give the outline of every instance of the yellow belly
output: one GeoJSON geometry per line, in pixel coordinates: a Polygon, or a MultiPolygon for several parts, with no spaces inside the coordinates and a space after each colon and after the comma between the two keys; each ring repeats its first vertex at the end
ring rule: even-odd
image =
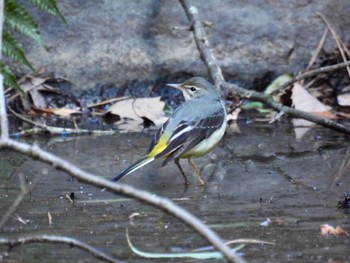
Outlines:
{"type": "Polygon", "coordinates": [[[193,158],[200,157],[206,154],[213,148],[214,148],[221,139],[225,132],[226,126],[226,119],[223,124],[220,128],[220,129],[214,132],[210,137],[196,145],[196,146],[181,155],[180,158],[193,158]]]}

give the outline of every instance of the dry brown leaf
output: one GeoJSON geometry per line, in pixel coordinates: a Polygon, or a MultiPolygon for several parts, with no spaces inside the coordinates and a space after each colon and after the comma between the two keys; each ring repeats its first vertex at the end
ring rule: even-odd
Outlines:
{"type": "Polygon", "coordinates": [[[329,119],[338,119],[338,116],[329,111],[327,112],[312,112],[312,114],[317,115],[317,116],[329,119]]]}
{"type": "Polygon", "coordinates": [[[239,115],[241,111],[241,110],[242,109],[238,108],[233,111],[227,114],[227,119],[228,123],[230,121],[235,121],[237,120],[239,115]]]}
{"type": "MultiPolygon", "coordinates": [[[[316,98],[309,93],[303,86],[298,83],[295,83],[292,89],[292,94],[291,96],[293,105],[296,109],[315,114],[316,115],[324,117],[328,116],[329,117],[336,118],[336,115],[332,114],[330,111],[331,108],[327,106],[322,103],[316,98]]],[[[303,119],[294,118],[292,121],[295,128],[296,139],[300,139],[309,129],[308,127],[315,125],[313,123],[303,119]]]]}
{"type": "Polygon", "coordinates": [[[21,95],[21,99],[23,107],[27,110],[33,105],[35,107],[39,109],[45,108],[47,106],[44,98],[41,93],[37,90],[32,88],[32,85],[29,83],[24,83],[21,87],[22,89],[28,91],[23,95],[21,95]]]}
{"type": "Polygon", "coordinates": [[[291,95],[293,105],[296,109],[308,112],[326,112],[330,111],[331,108],[327,106],[322,103],[316,98],[309,93],[303,86],[297,83],[293,85],[292,93],[292,97],[291,95]]]}
{"type": "Polygon", "coordinates": [[[144,124],[145,119],[152,121],[157,127],[164,123],[167,119],[164,113],[163,109],[165,105],[165,102],[161,101],[159,96],[153,98],[146,98],[130,99],[119,101],[112,105],[108,110],[108,114],[113,114],[119,116],[120,119],[119,128],[126,130],[140,130],[140,126],[144,124]]]}
{"type": "Polygon", "coordinates": [[[339,113],[336,114],[341,118],[350,118],[350,113],[339,112],[339,113]]]}
{"type": "Polygon", "coordinates": [[[167,119],[165,115],[163,110],[165,105],[165,102],[161,101],[159,96],[155,98],[143,98],[135,100],[133,104],[134,110],[137,115],[141,117],[145,117],[150,120],[157,126],[159,126],[163,124],[167,119]]]}
{"type": "Polygon", "coordinates": [[[350,106],[350,94],[348,93],[344,93],[346,94],[339,94],[337,97],[337,101],[339,105],[344,106],[350,106]]]}
{"type": "Polygon", "coordinates": [[[41,78],[43,77],[37,77],[32,74],[28,75],[19,81],[20,86],[23,91],[25,91],[28,96],[21,96],[22,102],[22,103],[27,110],[32,105],[39,109],[45,108],[47,106],[44,97],[41,92],[43,91],[50,92],[58,92],[58,90],[44,83],[48,80],[53,78],[49,77],[41,78]]]}
{"type": "Polygon", "coordinates": [[[30,75],[26,77],[20,85],[23,90],[27,92],[31,91],[32,89],[36,89],[36,88],[41,86],[43,84],[50,78],[45,78],[35,77],[31,75],[30,75]]]}
{"type": "Polygon", "coordinates": [[[348,235],[348,234],[344,229],[339,226],[338,225],[335,229],[333,226],[326,224],[322,224],[321,226],[320,224],[320,229],[322,237],[323,236],[327,236],[331,235],[342,236],[348,235]]]}
{"type": "Polygon", "coordinates": [[[91,104],[87,106],[89,108],[93,108],[103,106],[107,104],[108,104],[119,101],[128,99],[129,98],[125,96],[123,97],[114,98],[103,101],[97,103],[91,104]]]}
{"type": "Polygon", "coordinates": [[[63,117],[71,117],[72,115],[79,114],[79,115],[83,113],[79,110],[66,108],[45,108],[43,109],[36,109],[36,110],[41,112],[44,113],[54,114],[63,117]]]}

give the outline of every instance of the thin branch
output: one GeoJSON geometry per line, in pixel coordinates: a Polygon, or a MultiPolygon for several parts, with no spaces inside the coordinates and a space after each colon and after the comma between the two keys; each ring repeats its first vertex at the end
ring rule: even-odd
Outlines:
{"type": "MultiPolygon", "coordinates": [[[[347,61],[346,55],[345,55],[343,47],[343,44],[338,35],[331,25],[328,20],[323,14],[319,13],[318,14],[326,25],[330,31],[333,36],[334,39],[337,45],[343,60],[343,61],[347,61]]],[[[346,68],[349,76],[350,76],[350,68],[348,67],[346,68]]]]}
{"type": "Polygon", "coordinates": [[[73,238],[59,236],[51,235],[34,235],[32,236],[16,238],[12,239],[0,238],[0,245],[8,245],[11,249],[14,247],[34,243],[59,243],[68,245],[70,247],[75,247],[84,251],[92,255],[96,258],[106,262],[118,263],[122,262],[108,255],[92,246],[73,238]]]}
{"type": "Polygon", "coordinates": [[[4,90],[3,83],[3,77],[1,73],[0,76],[0,109],[1,127],[1,139],[8,139],[9,137],[8,125],[8,121],[6,109],[4,90]]]}
{"type": "Polygon", "coordinates": [[[291,117],[304,119],[320,125],[325,127],[330,128],[339,132],[347,134],[350,134],[350,127],[341,124],[325,118],[323,118],[313,114],[286,106],[279,103],[270,99],[267,99],[263,93],[256,92],[244,89],[232,84],[225,83],[225,87],[229,89],[235,89],[240,96],[250,100],[260,101],[264,103],[273,109],[278,112],[282,112],[286,115],[291,117]]]}
{"type": "Polygon", "coordinates": [[[341,63],[329,66],[322,67],[317,69],[308,71],[304,73],[298,75],[294,77],[293,78],[282,85],[281,85],[277,91],[278,92],[283,92],[286,88],[294,83],[307,78],[317,75],[321,73],[331,72],[342,68],[350,66],[350,61],[346,61],[341,63]]]}
{"type": "Polygon", "coordinates": [[[18,173],[19,180],[21,189],[20,193],[17,196],[17,197],[12,204],[4,214],[1,219],[0,222],[0,229],[2,229],[4,225],[7,221],[10,218],[22,201],[24,197],[29,191],[28,187],[26,185],[25,181],[24,176],[22,173],[18,173]]]}
{"type": "Polygon", "coordinates": [[[316,49],[313,53],[313,55],[306,69],[306,70],[310,70],[310,69],[315,62],[321,51],[327,36],[329,31],[327,27],[326,27],[319,43],[316,49]]]}
{"type": "MultiPolygon", "coordinates": [[[[4,93],[3,80],[4,80],[2,74],[0,74],[0,106],[1,130],[1,138],[5,139],[9,138],[8,123],[7,115],[6,110],[5,97],[4,93]]],[[[4,15],[4,0],[0,0],[0,59],[2,58],[2,54],[1,50],[2,46],[2,38],[4,15]]]]}
{"type": "Polygon", "coordinates": [[[81,135],[85,134],[96,135],[111,135],[116,133],[118,131],[108,130],[96,130],[67,128],[58,127],[52,126],[48,126],[44,124],[39,123],[39,122],[28,119],[21,115],[17,113],[9,107],[9,111],[16,117],[21,120],[34,126],[34,128],[29,129],[16,133],[10,135],[13,136],[24,136],[42,133],[47,132],[51,134],[52,135],[58,134],[81,135]]]}
{"type": "MultiPolygon", "coordinates": [[[[3,29],[4,13],[4,0],[0,0],[0,36],[4,35],[3,34],[3,29]]],[[[2,37],[0,37],[0,47],[2,47],[2,37]]],[[[0,59],[2,59],[2,52],[0,49],[0,59]]]]}
{"type": "MultiPolygon", "coordinates": [[[[255,100],[263,102],[278,112],[282,112],[292,117],[305,119],[315,123],[332,129],[346,134],[350,134],[350,127],[342,125],[328,119],[322,118],[309,113],[291,108],[271,100],[262,93],[257,92],[244,89],[234,84],[225,82],[224,78],[207,40],[206,34],[200,21],[198,11],[194,6],[189,4],[187,0],[179,0],[192,26],[195,40],[202,58],[207,67],[216,87],[219,87],[223,94],[227,95],[227,90],[240,97],[252,100],[255,100]]],[[[333,70],[350,65],[349,61],[334,66],[326,67],[313,71],[308,72],[296,77],[292,83],[301,79],[324,72],[333,70]]]]}
{"type": "Polygon", "coordinates": [[[218,235],[196,217],[166,198],[155,196],[151,193],[134,188],[131,186],[112,182],[103,178],[86,172],[64,160],[54,155],[43,150],[34,144],[33,146],[9,139],[6,140],[0,140],[0,148],[7,148],[39,160],[48,164],[59,170],[61,170],[85,183],[101,188],[105,188],[114,193],[130,197],[155,207],[164,211],[169,214],[174,216],[194,230],[219,250],[231,262],[246,262],[238,256],[225,245],[218,235]]]}
{"type": "Polygon", "coordinates": [[[209,41],[207,37],[203,27],[200,19],[198,19],[198,12],[197,8],[189,4],[187,0],[179,0],[185,12],[190,23],[196,40],[196,44],[199,51],[202,59],[205,63],[209,71],[210,75],[213,79],[216,86],[221,92],[225,92],[221,84],[225,82],[221,69],[218,65],[216,58],[213,53],[210,46],[209,41]]]}

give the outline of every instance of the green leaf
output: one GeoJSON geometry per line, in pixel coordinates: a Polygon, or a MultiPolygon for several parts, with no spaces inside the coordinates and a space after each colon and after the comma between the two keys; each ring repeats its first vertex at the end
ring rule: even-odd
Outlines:
{"type": "Polygon", "coordinates": [[[265,105],[264,103],[255,101],[252,101],[245,103],[239,107],[242,109],[247,110],[256,110],[260,112],[261,113],[270,113],[272,110],[265,105]]]}
{"type": "Polygon", "coordinates": [[[266,89],[264,93],[266,94],[264,95],[270,95],[279,89],[280,85],[281,86],[292,79],[292,78],[291,74],[287,73],[285,73],[276,78],[266,89]]]}
{"type": "Polygon", "coordinates": [[[2,50],[3,54],[16,62],[21,63],[25,65],[34,71],[34,69],[30,62],[28,60],[24,52],[21,44],[5,30],[3,32],[3,43],[2,50]]]}
{"type": "Polygon", "coordinates": [[[245,102],[242,106],[241,104],[241,108],[246,110],[257,109],[261,109],[265,108],[265,104],[261,102],[255,102],[257,101],[250,102],[250,101],[246,103],[245,102]]]}
{"type": "MultiPolygon", "coordinates": [[[[46,48],[43,40],[40,34],[39,26],[35,20],[24,7],[20,4],[18,0],[4,0],[5,5],[4,12],[5,19],[4,24],[5,30],[3,30],[3,41],[2,50],[3,54],[14,61],[25,65],[34,71],[33,67],[27,58],[20,42],[13,36],[12,31],[18,32],[32,39],[41,45],[46,48]]],[[[66,23],[65,19],[59,11],[56,0],[27,0],[30,2],[41,10],[49,13],[50,14],[58,16],[66,23]]],[[[15,76],[9,67],[4,63],[0,61],[0,71],[3,75],[5,79],[5,84],[14,88],[20,91],[22,91],[16,80],[15,76]]]]}
{"type": "Polygon", "coordinates": [[[57,1],[55,0],[27,0],[30,2],[41,10],[48,13],[61,18],[64,23],[66,23],[66,21],[62,14],[60,12],[57,6],[57,1]]]}
{"type": "Polygon", "coordinates": [[[17,0],[5,0],[5,26],[10,28],[23,34],[39,43],[40,45],[45,46],[45,44],[40,34],[38,25],[32,16],[27,12],[25,8],[20,5],[17,0]]]}
{"type": "Polygon", "coordinates": [[[0,71],[1,73],[4,77],[5,85],[11,87],[12,87],[21,92],[23,92],[23,91],[19,85],[18,86],[16,78],[15,76],[11,70],[6,64],[1,61],[0,64],[0,71]]]}

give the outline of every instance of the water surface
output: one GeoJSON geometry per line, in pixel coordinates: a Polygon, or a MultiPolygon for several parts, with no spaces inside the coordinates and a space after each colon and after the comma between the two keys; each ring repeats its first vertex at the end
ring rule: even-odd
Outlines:
{"type": "MultiPolygon", "coordinates": [[[[349,158],[350,144],[346,137],[336,132],[322,128],[313,129],[297,140],[292,126],[288,124],[264,124],[254,123],[241,125],[229,129],[219,146],[209,154],[195,161],[207,182],[207,187],[199,187],[191,173],[186,161],[181,162],[192,183],[187,189],[174,163],[159,169],[161,162],[151,164],[123,178],[123,182],[168,198],[197,216],[210,226],[224,239],[252,238],[275,242],[275,246],[267,245],[248,244],[241,251],[248,262],[350,262],[349,237],[320,236],[320,224],[339,225],[349,232],[349,211],[337,208],[338,201],[343,199],[343,193],[350,190],[349,169],[349,158]],[[267,220],[272,220],[267,226],[260,225],[267,220]]],[[[33,234],[50,234],[65,235],[82,240],[126,262],[193,262],[193,260],[158,260],[144,259],[132,253],[126,241],[125,231],[128,226],[132,242],[140,249],[149,252],[164,252],[181,251],[208,245],[206,241],[174,218],[156,209],[124,197],[111,194],[82,183],[38,161],[34,161],[9,151],[1,151],[1,168],[1,214],[5,213],[19,192],[18,174],[25,175],[32,193],[26,195],[14,214],[1,231],[2,237],[14,237],[33,234]],[[73,205],[65,195],[75,194],[76,199],[73,205]],[[28,221],[25,225],[14,218],[18,216],[28,221]],[[48,211],[52,216],[52,226],[48,222],[48,211]],[[133,219],[128,218],[137,212],[133,219]]],[[[43,148],[79,166],[85,170],[110,179],[136,160],[147,151],[153,132],[118,134],[110,136],[94,136],[55,138],[35,141],[43,148]]],[[[15,248],[1,259],[5,262],[94,262],[98,261],[86,253],[63,245],[52,245],[34,244],[15,248]]],[[[2,254],[8,250],[2,247],[2,254]]],[[[212,260],[197,262],[214,262],[212,260]]]]}

